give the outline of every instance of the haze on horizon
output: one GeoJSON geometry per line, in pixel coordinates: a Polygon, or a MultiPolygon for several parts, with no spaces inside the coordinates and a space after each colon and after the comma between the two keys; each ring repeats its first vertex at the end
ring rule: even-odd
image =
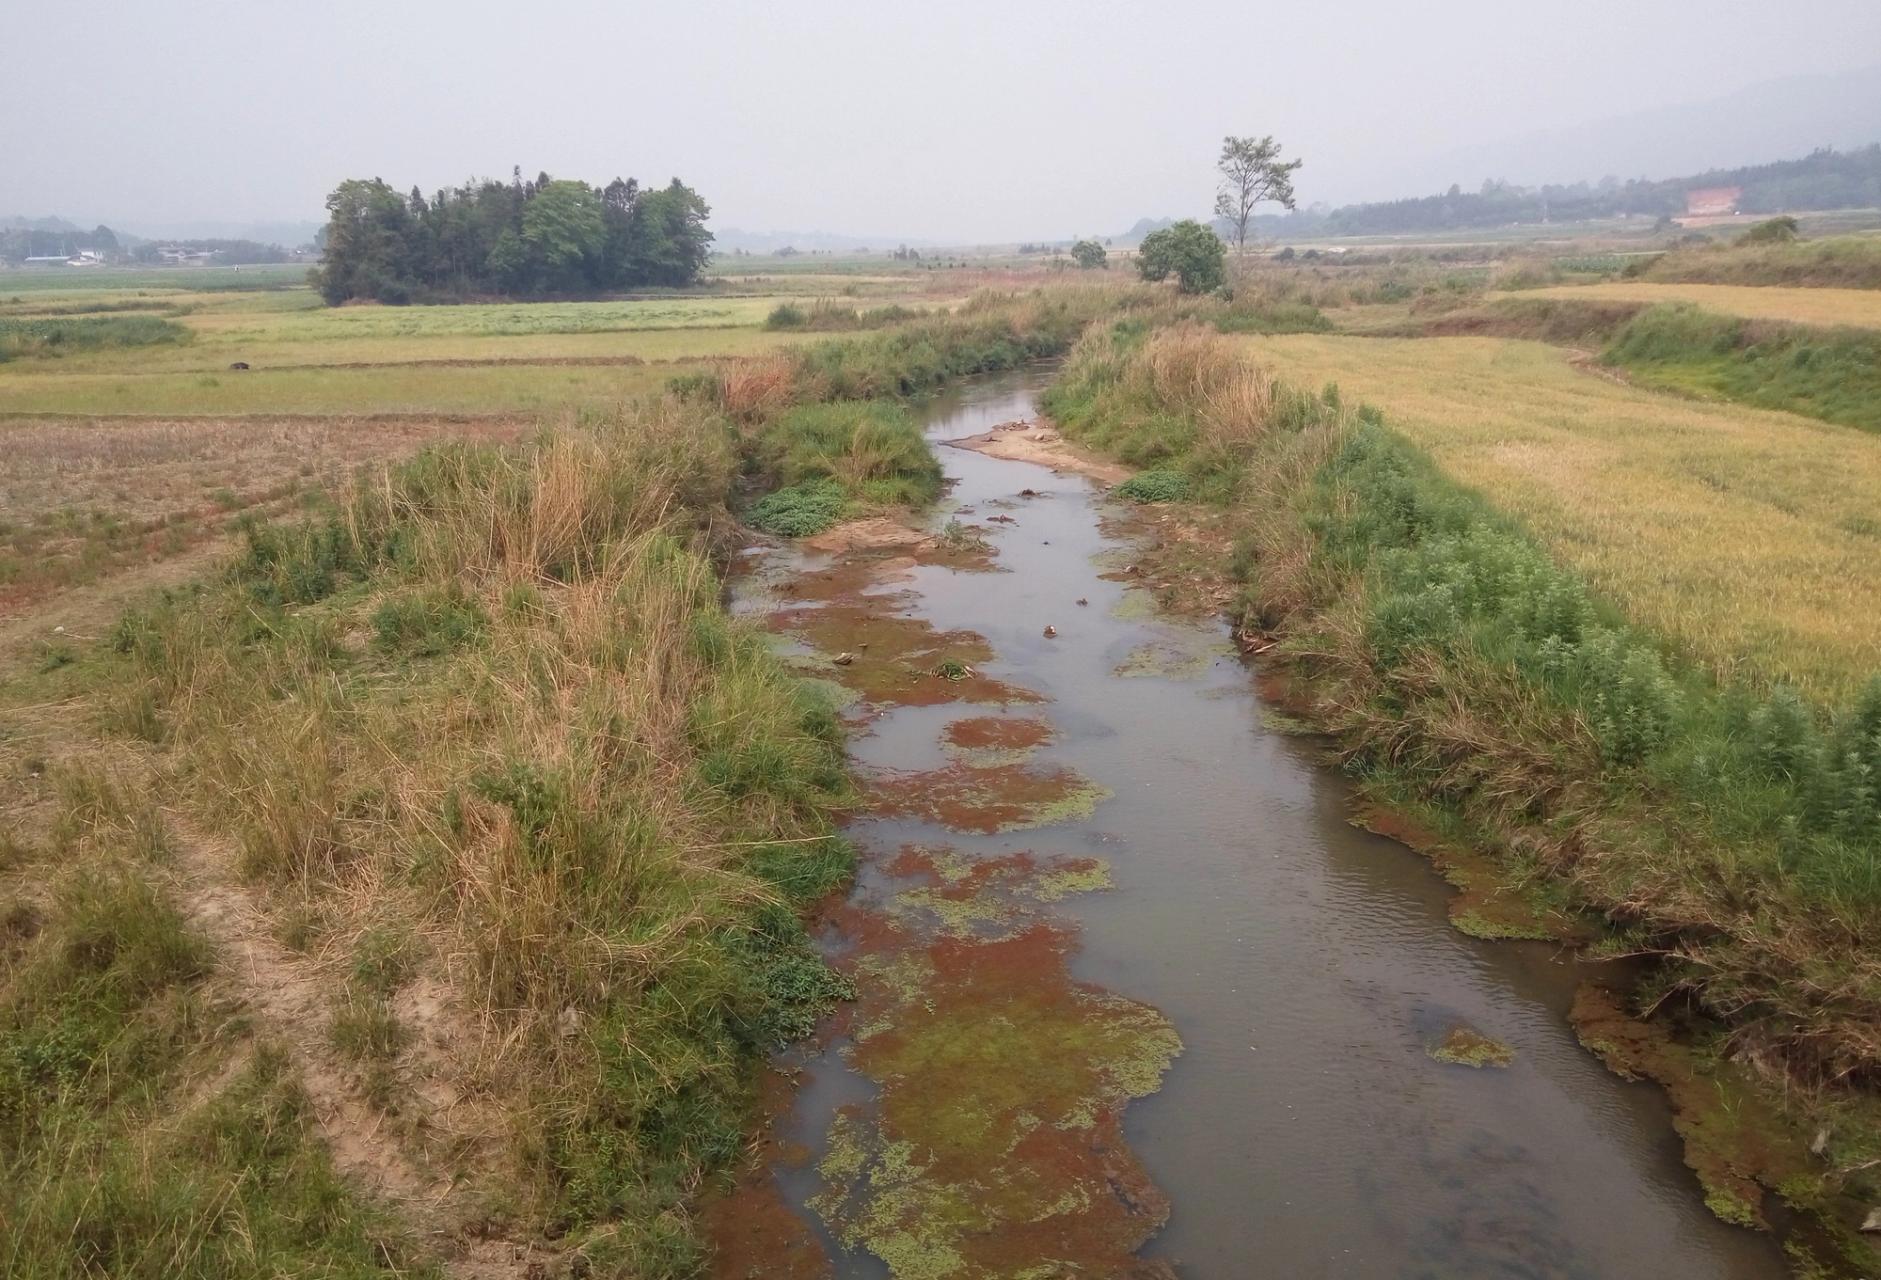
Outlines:
{"type": "Polygon", "coordinates": [[[369,176],[425,190],[522,168],[601,182],[620,174],[659,184],[677,174],[708,198],[717,228],[812,229],[964,243],[1119,232],[1143,215],[1206,213],[1222,134],[1272,133],[1307,164],[1297,178],[1301,204],[1387,198],[1505,174],[1461,172],[1471,147],[1653,108],[1703,102],[1767,80],[1861,70],[1881,58],[1881,7],[1868,0],[1799,0],[1776,15],[1767,3],[1723,0],[1706,8],[1600,0],[1534,13],[1483,0],[1416,6],[1361,0],[1331,15],[1312,6],[1219,2],[994,4],[971,0],[925,11],[835,0],[628,6],[548,0],[524,7],[479,0],[410,0],[395,7],[343,0],[318,8],[158,0],[56,25],[0,84],[0,212],[127,227],[207,221],[319,221],[326,193],[343,178],[369,176]]]}

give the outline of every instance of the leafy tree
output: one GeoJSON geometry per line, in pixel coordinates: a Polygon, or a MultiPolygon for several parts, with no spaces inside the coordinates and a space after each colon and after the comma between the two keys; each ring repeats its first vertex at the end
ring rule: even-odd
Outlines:
{"type": "Polygon", "coordinates": [[[1183,293],[1201,293],[1219,288],[1225,281],[1225,246],[1213,230],[1191,219],[1185,219],[1145,237],[1140,247],[1137,262],[1139,274],[1146,281],[1162,281],[1174,275],[1183,293]]]}
{"type": "Polygon", "coordinates": [[[642,195],[636,203],[631,231],[632,263],[639,283],[667,286],[685,285],[697,279],[709,260],[712,234],[704,228],[710,208],[696,192],[674,178],[665,189],[642,195]]]}
{"type": "Polygon", "coordinates": [[[1103,245],[1092,239],[1085,239],[1075,242],[1071,247],[1070,252],[1073,259],[1081,269],[1098,269],[1107,267],[1107,253],[1103,245]]]}
{"type": "Polygon", "coordinates": [[[1291,212],[1296,206],[1291,176],[1302,164],[1302,160],[1284,161],[1280,159],[1281,146],[1271,135],[1260,138],[1225,136],[1218,163],[1221,180],[1215,207],[1216,216],[1227,220],[1233,228],[1238,252],[1245,252],[1248,233],[1257,206],[1264,202],[1278,203],[1291,212]]]}
{"type": "Polygon", "coordinates": [[[406,201],[382,179],[344,181],[327,200],[329,216],[325,263],[313,273],[314,281],[330,305],[361,297],[400,304],[410,299],[413,284],[412,239],[414,221],[406,201]]]}
{"type": "Polygon", "coordinates": [[[602,261],[606,235],[602,197],[583,182],[562,180],[542,183],[526,205],[522,216],[521,235],[532,287],[540,292],[576,292],[598,282],[598,269],[602,261]]]}

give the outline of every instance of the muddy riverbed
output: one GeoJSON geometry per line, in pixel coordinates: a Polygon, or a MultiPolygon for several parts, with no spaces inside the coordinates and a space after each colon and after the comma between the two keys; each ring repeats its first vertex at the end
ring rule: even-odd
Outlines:
{"type": "MultiPolygon", "coordinates": [[[[751,557],[735,588],[740,611],[760,616],[845,711],[865,796],[849,831],[862,856],[855,892],[830,914],[822,941],[857,986],[857,1002],[817,1048],[789,1058],[767,1166],[719,1213],[723,1275],[1341,1277],[1779,1277],[1785,1269],[1771,1239],[1714,1219],[1682,1160],[1661,1095],[1613,1076],[1576,1042],[1565,1017],[1583,970],[1548,944],[1475,941],[1447,924],[1448,885],[1416,853],[1351,825],[1348,789],[1299,741],[1268,728],[1254,679],[1217,626],[1162,618],[1130,573],[1131,544],[1101,527],[1107,501],[1079,476],[943,446],[952,488],[923,537],[827,551],[790,546],[751,557]]],[[[1039,371],[978,382],[928,409],[930,438],[946,443],[1034,413],[1039,371]]]]}

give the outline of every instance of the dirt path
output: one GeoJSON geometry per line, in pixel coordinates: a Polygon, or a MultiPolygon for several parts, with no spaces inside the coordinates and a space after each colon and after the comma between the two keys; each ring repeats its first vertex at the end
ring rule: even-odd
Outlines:
{"type": "Polygon", "coordinates": [[[214,538],[176,556],[127,568],[99,580],[31,603],[15,615],[0,616],[0,667],[31,658],[41,644],[64,639],[81,642],[99,637],[138,598],[200,578],[231,552],[235,544],[231,538],[214,538]]]}

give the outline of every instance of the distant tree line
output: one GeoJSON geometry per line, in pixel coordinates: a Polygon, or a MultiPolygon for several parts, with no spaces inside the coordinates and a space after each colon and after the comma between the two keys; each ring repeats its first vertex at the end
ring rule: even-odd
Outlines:
{"type": "Polygon", "coordinates": [[[282,263],[291,261],[294,256],[280,245],[243,239],[209,239],[141,241],[130,252],[131,260],[141,263],[162,263],[166,251],[180,251],[192,255],[211,254],[216,264],[239,265],[282,263]]]}
{"type": "Polygon", "coordinates": [[[1616,180],[1529,188],[1492,180],[1473,193],[1453,185],[1446,194],[1335,208],[1309,228],[1290,219],[1262,220],[1264,231],[1358,235],[1498,226],[1512,223],[1563,222],[1633,215],[1671,217],[1684,213],[1688,190],[1709,187],[1742,187],[1738,208],[1747,214],[1881,206],[1881,143],[1853,151],[1819,150],[1804,158],[1661,180],[1616,180]]]}
{"type": "Polygon", "coordinates": [[[18,262],[37,257],[70,257],[88,249],[107,256],[115,256],[121,251],[117,235],[109,228],[101,225],[90,231],[16,227],[0,229],[0,260],[18,262]]]}
{"type": "Polygon", "coordinates": [[[406,197],[378,179],[345,181],[328,197],[323,264],[311,277],[330,305],[356,298],[398,303],[480,295],[535,296],[582,294],[646,286],[679,286],[695,282],[709,259],[712,235],[704,225],[710,209],[700,195],[675,178],[666,188],[642,190],[634,179],[617,179],[600,188],[543,174],[526,183],[517,169],[510,182],[486,180],[436,192],[428,201],[415,186],[406,197]]]}

